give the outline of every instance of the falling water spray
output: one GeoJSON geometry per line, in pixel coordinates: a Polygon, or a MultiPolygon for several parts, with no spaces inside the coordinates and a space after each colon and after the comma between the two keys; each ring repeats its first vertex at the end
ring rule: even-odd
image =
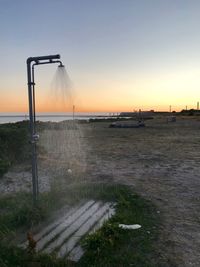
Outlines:
{"type": "MultiPolygon", "coordinates": [[[[86,168],[86,152],[84,138],[84,132],[82,129],[82,125],[72,116],[71,118],[67,117],[65,121],[57,123],[49,122],[44,130],[41,131],[40,136],[40,141],[41,153],[39,154],[40,162],[40,166],[43,172],[45,169],[45,176],[50,177],[50,183],[51,189],[60,188],[62,189],[73,183],[79,183],[84,177],[84,172],[86,168]]],[[[75,103],[74,88],[68,73],[63,65],[59,65],[57,69],[52,81],[50,91],[47,100],[47,105],[53,107],[53,109],[61,111],[65,113],[68,112],[72,115],[74,111],[75,103]]]]}

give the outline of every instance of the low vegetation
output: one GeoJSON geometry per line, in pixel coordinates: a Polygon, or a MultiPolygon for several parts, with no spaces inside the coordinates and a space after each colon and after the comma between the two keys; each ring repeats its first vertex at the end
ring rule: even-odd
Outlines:
{"type": "Polygon", "coordinates": [[[86,252],[78,264],[78,266],[97,266],[95,267],[105,266],[109,267],[116,266],[138,266],[136,267],[145,266],[151,267],[156,266],[151,257],[156,258],[154,251],[153,245],[156,240],[159,219],[156,213],[155,207],[150,202],[143,199],[124,186],[108,186],[104,192],[104,197],[103,198],[116,203],[116,214],[109,221],[104,224],[102,228],[85,238],[82,243],[86,251],[86,252]],[[119,224],[126,224],[130,225],[135,224],[140,224],[142,227],[136,230],[126,230],[119,228],[119,224]]]}
{"type": "Polygon", "coordinates": [[[12,164],[17,162],[21,162],[28,159],[30,155],[28,143],[29,138],[28,131],[28,122],[26,121],[22,121],[24,122],[12,123],[4,124],[0,124],[0,177],[5,173],[7,172],[9,168],[12,164]]]}
{"type": "Polygon", "coordinates": [[[42,267],[57,266],[89,266],[102,266],[106,267],[121,266],[149,266],[147,267],[159,266],[159,258],[156,256],[154,248],[158,233],[158,227],[159,219],[155,208],[150,202],[145,200],[133,193],[131,189],[121,185],[110,185],[100,184],[94,185],[74,185],[61,189],[55,187],[53,192],[42,194],[37,207],[32,207],[30,194],[16,195],[11,197],[5,197],[0,199],[0,208],[2,212],[0,219],[1,238],[0,247],[0,266],[4,267],[29,266],[38,266],[42,267]],[[24,231],[28,231],[29,227],[47,219],[52,212],[62,206],[68,204],[72,205],[78,202],[82,199],[99,199],[107,201],[112,201],[116,203],[116,213],[109,221],[105,223],[101,229],[82,240],[82,244],[86,252],[78,263],[74,263],[64,260],[57,259],[55,255],[47,255],[39,253],[30,253],[17,247],[11,242],[7,242],[11,236],[16,234],[19,229],[23,227],[24,231]],[[123,230],[118,227],[118,223],[129,224],[139,224],[143,227],[137,230],[123,230]],[[154,261],[156,258],[156,266],[154,261]]]}

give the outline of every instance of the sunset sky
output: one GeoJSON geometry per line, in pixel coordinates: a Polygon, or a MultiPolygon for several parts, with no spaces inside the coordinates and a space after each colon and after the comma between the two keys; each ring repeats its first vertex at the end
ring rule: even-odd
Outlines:
{"type": "MultiPolygon", "coordinates": [[[[26,57],[53,54],[60,54],[63,62],[73,83],[74,97],[74,102],[77,111],[93,112],[111,112],[130,111],[140,109],[168,110],[170,104],[173,110],[182,110],[186,105],[190,108],[195,108],[200,97],[200,0],[194,0],[54,0],[0,0],[0,106],[0,112],[27,112],[27,92],[26,57]]],[[[57,66],[53,65],[38,66],[36,72],[37,112],[63,112],[68,110],[54,106],[50,89],[52,80],[57,66]]]]}

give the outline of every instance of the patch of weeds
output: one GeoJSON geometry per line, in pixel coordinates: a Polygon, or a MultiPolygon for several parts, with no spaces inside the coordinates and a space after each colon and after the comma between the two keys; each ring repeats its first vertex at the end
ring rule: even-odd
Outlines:
{"type": "Polygon", "coordinates": [[[18,228],[24,226],[30,227],[32,225],[42,220],[46,215],[46,208],[43,202],[42,204],[41,204],[35,207],[33,207],[32,202],[32,196],[29,194],[22,193],[14,196],[8,196],[0,199],[0,208],[2,212],[2,214],[0,217],[0,230],[6,228],[8,232],[9,230],[14,231],[18,228]]]}
{"type": "Polygon", "coordinates": [[[19,162],[17,163],[23,162],[29,159],[30,157],[30,146],[28,142],[29,140],[29,125],[27,121],[23,121],[21,122],[13,123],[1,124],[0,127],[0,177],[4,175],[3,174],[7,172],[10,166],[14,163],[19,162]]]}
{"type": "Polygon", "coordinates": [[[119,267],[123,266],[152,267],[159,266],[159,259],[154,250],[154,245],[157,238],[158,231],[157,233],[159,219],[155,208],[151,203],[132,193],[132,191],[123,186],[116,186],[112,193],[111,185],[105,190],[111,193],[106,197],[110,198],[116,202],[116,213],[108,222],[104,223],[103,227],[94,233],[86,237],[82,242],[85,251],[84,255],[76,266],[99,267],[119,267]],[[119,224],[140,224],[142,227],[136,230],[126,230],[119,228],[119,224]],[[157,262],[155,265],[155,258],[157,262]]]}
{"type": "Polygon", "coordinates": [[[3,267],[71,267],[75,265],[71,262],[64,259],[58,259],[55,255],[51,255],[36,253],[30,253],[27,251],[17,247],[13,246],[8,246],[4,244],[0,243],[0,266],[3,267]]]}

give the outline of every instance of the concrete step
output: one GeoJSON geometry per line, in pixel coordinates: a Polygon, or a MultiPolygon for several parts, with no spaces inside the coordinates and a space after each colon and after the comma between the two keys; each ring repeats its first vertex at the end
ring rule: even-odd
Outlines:
{"type": "MultiPolygon", "coordinates": [[[[67,219],[81,207],[81,205],[77,205],[76,207],[72,208],[68,211],[67,210],[66,214],[60,217],[51,223],[49,224],[45,227],[39,232],[35,234],[34,235],[34,240],[37,242],[41,239],[46,235],[48,234],[55,228],[62,223],[66,221],[66,219],[67,219]]],[[[28,241],[24,241],[20,246],[21,247],[26,248],[28,244],[28,241]]],[[[94,202],[95,201],[92,201],[92,205],[94,202]]],[[[86,204],[87,205],[89,202],[86,203],[86,204]]]]}
{"type": "MultiPolygon", "coordinates": [[[[114,208],[112,203],[105,203],[98,201],[90,200],[80,206],[73,208],[69,211],[63,216],[43,229],[39,233],[35,234],[33,238],[37,242],[36,251],[41,251],[47,253],[56,252],[58,257],[66,258],[66,257],[74,261],[78,261],[80,259],[84,252],[80,245],[80,241],[86,234],[91,233],[95,231],[101,227],[103,223],[111,217],[115,212],[114,208]]],[[[28,243],[25,242],[20,246],[27,247],[28,243]]]]}
{"type": "Polygon", "coordinates": [[[55,237],[59,235],[61,239],[57,239],[57,237],[53,243],[57,242],[57,241],[62,239],[62,235],[60,234],[67,232],[70,226],[75,224],[77,220],[81,220],[84,216],[90,213],[91,208],[96,208],[99,203],[95,203],[94,201],[88,201],[86,204],[81,207],[74,213],[73,213],[68,217],[61,223],[45,236],[37,242],[37,251],[38,251],[42,250],[45,246],[46,245],[53,240],[54,240],[55,237]]]}
{"type": "MultiPolygon", "coordinates": [[[[99,209],[102,204],[99,202],[97,202],[92,205],[90,209],[86,210],[77,220],[71,221],[67,228],[66,227],[65,231],[59,233],[59,237],[58,235],[57,238],[47,245],[47,246],[43,251],[47,253],[49,253],[53,251],[57,248],[58,248],[72,235],[80,228],[82,224],[86,222],[89,218],[90,217],[99,209]]],[[[51,233],[51,236],[55,236],[55,231],[51,233]]],[[[46,240],[42,241],[45,242],[46,240]]]]}

